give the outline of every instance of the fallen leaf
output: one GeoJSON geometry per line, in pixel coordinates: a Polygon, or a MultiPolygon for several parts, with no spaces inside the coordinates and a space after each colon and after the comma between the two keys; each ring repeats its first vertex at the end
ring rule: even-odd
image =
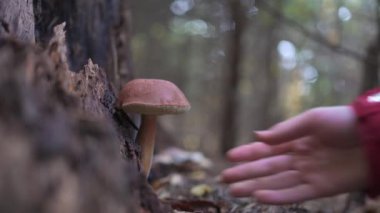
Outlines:
{"type": "Polygon", "coordinates": [[[210,194],[213,190],[209,185],[205,184],[200,184],[198,185],[197,185],[191,188],[191,191],[190,191],[192,195],[199,197],[203,197],[208,194],[210,194]]]}

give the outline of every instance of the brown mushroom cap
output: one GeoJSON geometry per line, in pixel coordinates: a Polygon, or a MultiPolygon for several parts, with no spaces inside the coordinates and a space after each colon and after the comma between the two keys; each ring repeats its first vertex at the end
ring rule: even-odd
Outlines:
{"type": "Polygon", "coordinates": [[[191,107],[186,97],[176,85],[171,82],[165,80],[151,79],[136,79],[127,83],[123,88],[119,96],[118,105],[124,110],[129,112],[150,115],[177,114],[182,113],[188,111],[191,107]]]}

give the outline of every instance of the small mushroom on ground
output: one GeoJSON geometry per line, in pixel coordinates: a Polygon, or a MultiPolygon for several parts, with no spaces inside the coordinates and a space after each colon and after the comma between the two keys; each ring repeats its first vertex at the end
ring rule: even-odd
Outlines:
{"type": "Polygon", "coordinates": [[[151,166],[155,142],[156,126],[156,117],[160,115],[171,114],[179,114],[188,111],[191,107],[187,99],[178,87],[171,82],[165,80],[153,79],[136,79],[127,83],[123,88],[119,95],[118,104],[125,112],[141,114],[141,125],[137,136],[137,140],[141,147],[141,158],[143,173],[148,177],[151,166]]]}

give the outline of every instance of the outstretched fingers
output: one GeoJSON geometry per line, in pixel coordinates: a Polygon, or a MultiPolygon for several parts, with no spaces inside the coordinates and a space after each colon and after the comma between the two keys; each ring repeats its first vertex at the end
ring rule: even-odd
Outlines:
{"type": "Polygon", "coordinates": [[[289,188],[298,185],[302,184],[302,180],[301,175],[298,171],[290,170],[292,171],[287,171],[277,174],[260,178],[253,179],[245,181],[238,182],[230,185],[229,188],[229,193],[236,197],[246,197],[251,196],[254,191],[259,190],[271,190],[289,188]]]}
{"type": "Polygon", "coordinates": [[[293,164],[293,155],[279,155],[277,156],[271,157],[258,160],[246,163],[241,164],[225,170],[222,173],[222,180],[227,183],[232,183],[251,179],[270,175],[282,172],[288,170],[292,170],[293,164]]]}
{"type": "Polygon", "coordinates": [[[227,154],[228,159],[233,162],[237,162],[252,161],[277,155],[284,154],[291,151],[292,149],[292,145],[287,143],[273,146],[260,142],[254,142],[249,144],[240,146],[229,151],[227,154]]]}
{"type": "Polygon", "coordinates": [[[308,184],[301,184],[303,185],[298,185],[294,187],[285,189],[277,190],[259,190],[254,192],[253,195],[257,200],[257,201],[262,203],[269,204],[281,205],[294,203],[298,202],[302,202],[308,200],[316,198],[322,196],[320,195],[319,195],[317,190],[312,185],[308,184]]]}
{"type": "Polygon", "coordinates": [[[313,129],[315,125],[316,120],[320,112],[320,109],[313,109],[315,110],[310,110],[299,115],[282,122],[274,126],[268,130],[260,131],[255,131],[256,140],[264,142],[270,144],[279,144],[297,139],[305,136],[309,134],[313,129]]]}

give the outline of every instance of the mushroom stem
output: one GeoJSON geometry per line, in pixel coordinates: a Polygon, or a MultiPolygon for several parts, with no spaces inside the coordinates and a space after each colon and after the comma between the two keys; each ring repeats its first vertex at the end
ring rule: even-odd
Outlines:
{"type": "Polygon", "coordinates": [[[156,127],[156,116],[154,115],[142,115],[141,118],[141,124],[140,129],[137,136],[137,140],[141,147],[141,160],[143,173],[144,173],[147,178],[149,175],[150,170],[152,162],[154,147],[155,143],[156,127]]]}

